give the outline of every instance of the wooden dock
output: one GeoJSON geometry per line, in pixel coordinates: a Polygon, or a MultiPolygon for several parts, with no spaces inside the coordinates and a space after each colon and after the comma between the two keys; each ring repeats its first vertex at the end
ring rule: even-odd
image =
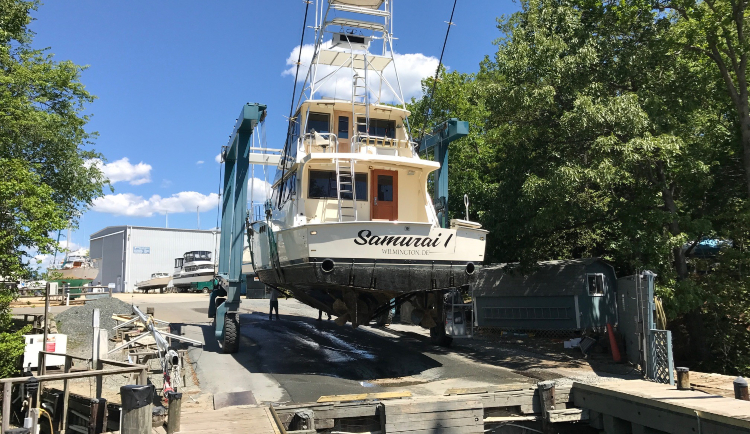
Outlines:
{"type": "Polygon", "coordinates": [[[268,407],[260,406],[234,406],[212,411],[200,412],[182,412],[180,433],[219,433],[223,434],[232,433],[257,434],[281,434],[268,407]]]}
{"type": "Polygon", "coordinates": [[[575,432],[576,425],[590,425],[608,434],[643,434],[647,433],[670,434],[750,434],[750,402],[694,391],[679,391],[674,387],[649,381],[632,380],[606,382],[595,385],[575,383],[571,386],[557,387],[547,410],[543,412],[539,389],[528,383],[469,389],[449,389],[444,396],[411,397],[405,392],[321,397],[318,402],[278,404],[271,406],[235,406],[207,412],[182,412],[181,433],[315,434],[315,430],[417,434],[482,434],[487,428],[496,428],[509,423],[524,425],[539,430],[546,426],[555,431],[575,432]]]}
{"type": "Polygon", "coordinates": [[[596,428],[603,429],[608,434],[659,432],[678,434],[686,433],[721,434],[750,433],[750,402],[689,390],[681,391],[672,386],[640,380],[606,382],[593,385],[574,383],[571,393],[575,407],[589,409],[590,424],[596,428]]]}

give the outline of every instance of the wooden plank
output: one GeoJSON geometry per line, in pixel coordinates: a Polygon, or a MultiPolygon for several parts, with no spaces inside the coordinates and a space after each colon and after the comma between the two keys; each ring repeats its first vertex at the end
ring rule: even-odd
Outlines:
{"type": "Polygon", "coordinates": [[[388,434],[394,434],[398,433],[409,434],[483,434],[484,432],[483,426],[464,426],[460,427],[450,427],[430,429],[418,430],[388,431],[388,434]]]}
{"type": "Polygon", "coordinates": [[[488,386],[469,388],[455,388],[447,389],[443,394],[447,396],[452,395],[478,394],[514,391],[518,391],[531,389],[531,385],[524,383],[514,383],[512,384],[508,384],[488,386]]]}
{"type": "Polygon", "coordinates": [[[552,410],[548,411],[548,418],[549,422],[553,423],[570,422],[577,422],[589,420],[589,411],[585,409],[572,408],[570,409],[552,410]]]}
{"type": "Polygon", "coordinates": [[[528,421],[536,421],[540,420],[538,416],[505,416],[501,417],[488,417],[484,418],[484,424],[501,423],[515,422],[528,421]]]}
{"type": "Polygon", "coordinates": [[[412,397],[411,392],[405,391],[398,392],[385,392],[361,394],[337,395],[321,396],[317,401],[318,403],[331,402],[357,401],[366,400],[380,400],[412,397]]]}
{"type": "Polygon", "coordinates": [[[471,426],[474,427],[482,427],[483,432],[483,420],[480,416],[479,418],[462,418],[454,419],[432,420],[423,420],[407,422],[392,423],[385,423],[386,433],[398,432],[405,428],[412,430],[436,430],[446,428],[471,426]]]}
{"type": "Polygon", "coordinates": [[[483,408],[481,401],[477,400],[471,400],[462,399],[458,400],[422,401],[416,400],[394,401],[384,403],[386,418],[391,415],[396,414],[406,414],[429,413],[456,410],[461,410],[483,408]]]}
{"type": "Polygon", "coordinates": [[[385,418],[386,425],[387,424],[408,423],[413,421],[422,420],[437,420],[460,419],[474,419],[476,418],[483,419],[483,409],[472,409],[470,410],[444,411],[445,412],[431,413],[405,414],[387,414],[385,418]]]}

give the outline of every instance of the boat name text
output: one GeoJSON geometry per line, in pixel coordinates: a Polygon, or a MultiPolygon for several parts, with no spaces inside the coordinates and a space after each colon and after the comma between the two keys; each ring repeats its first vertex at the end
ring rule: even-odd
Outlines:
{"type": "MultiPolygon", "coordinates": [[[[370,230],[365,229],[358,232],[358,238],[354,239],[354,243],[358,245],[390,246],[397,247],[438,247],[441,243],[441,232],[434,239],[429,237],[395,236],[383,236],[373,235],[370,230]]],[[[442,245],[446,249],[453,236],[451,233],[442,245]]]]}

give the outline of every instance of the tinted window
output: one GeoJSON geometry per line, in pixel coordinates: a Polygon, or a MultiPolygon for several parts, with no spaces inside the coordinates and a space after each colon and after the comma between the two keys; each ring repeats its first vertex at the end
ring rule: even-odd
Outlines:
{"type": "Polygon", "coordinates": [[[345,116],[338,116],[338,122],[337,137],[340,139],[349,139],[349,117],[345,116]]]}
{"type": "MultiPolygon", "coordinates": [[[[381,137],[395,138],[395,121],[391,120],[373,119],[371,117],[369,127],[369,135],[381,137]]],[[[366,118],[358,118],[358,132],[365,132],[365,126],[366,118]]]]}
{"type": "Polygon", "coordinates": [[[387,175],[378,175],[377,188],[378,201],[393,201],[393,176],[387,175]]]}
{"type": "Polygon", "coordinates": [[[310,132],[314,130],[319,133],[329,133],[329,114],[310,113],[307,120],[307,127],[306,132],[310,132]]]}
{"type": "MultiPolygon", "coordinates": [[[[308,198],[337,198],[337,188],[336,175],[334,171],[319,171],[311,170],[309,180],[308,198]]],[[[355,184],[357,200],[368,201],[367,188],[367,174],[357,173],[355,176],[355,184]]],[[[342,198],[351,198],[349,194],[342,194],[342,198]]]]}

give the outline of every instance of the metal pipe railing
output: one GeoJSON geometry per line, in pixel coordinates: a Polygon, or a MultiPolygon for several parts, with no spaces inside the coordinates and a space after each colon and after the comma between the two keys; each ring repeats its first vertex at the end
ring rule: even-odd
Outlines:
{"type": "MultiPolygon", "coordinates": [[[[107,364],[120,367],[113,369],[101,369],[77,372],[70,372],[73,359],[89,362],[93,359],[44,351],[40,351],[38,373],[46,363],[46,355],[65,356],[65,371],[61,374],[47,374],[34,377],[39,383],[36,402],[39,406],[43,382],[64,380],[63,413],[63,427],[67,420],[69,393],[69,380],[73,379],[95,377],[100,380],[103,376],[133,373],[139,373],[138,383],[146,386],[147,378],[147,366],[105,359],[99,359],[98,363],[99,367],[107,364]]],[[[0,383],[3,387],[2,414],[2,429],[1,434],[5,434],[10,429],[10,412],[13,385],[27,382],[31,377],[0,378],[0,383]]]]}

